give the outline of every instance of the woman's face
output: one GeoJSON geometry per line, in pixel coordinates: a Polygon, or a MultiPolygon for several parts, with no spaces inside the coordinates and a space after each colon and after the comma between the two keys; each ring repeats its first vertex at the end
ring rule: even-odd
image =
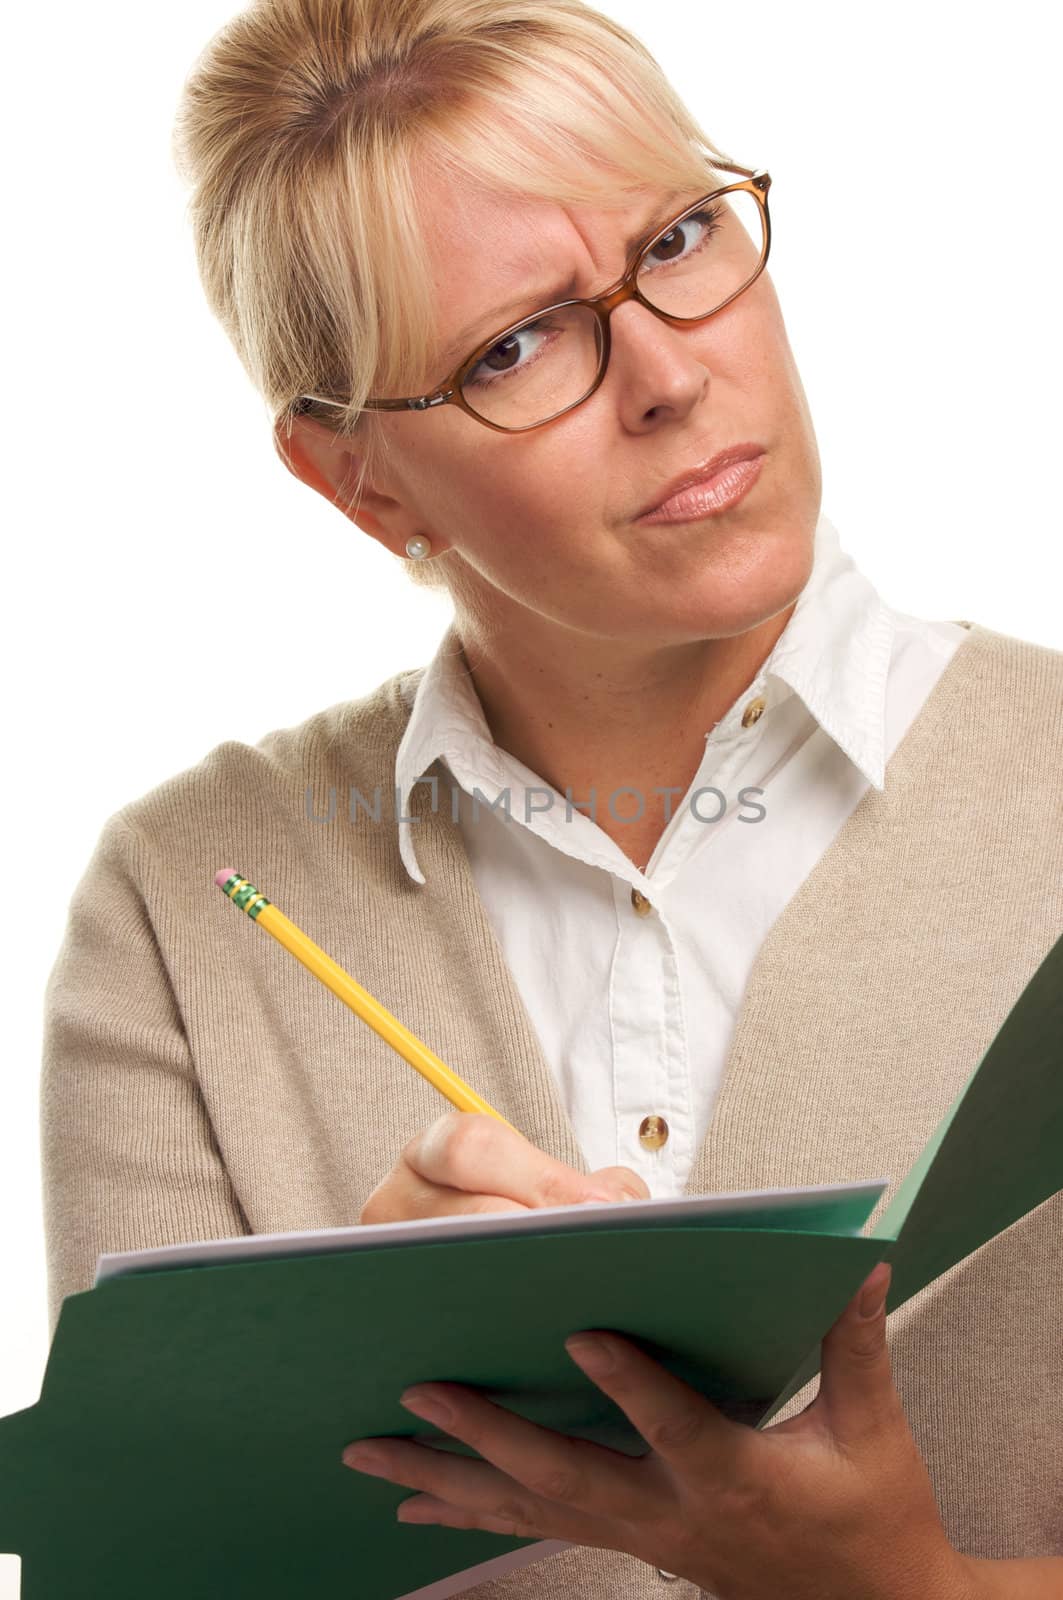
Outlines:
{"type": "MultiPolygon", "coordinates": [[[[420,413],[376,413],[390,445],[354,516],[359,524],[400,556],[411,533],[428,535],[434,556],[448,550],[447,573],[458,611],[540,639],[555,627],[619,644],[658,646],[736,635],[777,614],[797,597],[810,572],[821,485],[814,431],[772,283],[764,272],[738,299],[707,321],[684,328],[670,326],[636,301],[625,302],[612,313],[610,363],[600,386],[584,403],[540,428],[509,434],[492,431],[451,405],[420,413]],[[764,449],[759,479],[732,510],[694,521],[648,524],[636,520],[674,478],[731,445],[753,441],[764,449]]],[[[646,194],[624,212],[563,206],[475,189],[433,171],[424,177],[429,249],[438,290],[439,362],[429,381],[437,383],[486,338],[558,297],[550,290],[573,280],[587,297],[616,282],[628,265],[627,242],[701,197],[646,194]]]]}

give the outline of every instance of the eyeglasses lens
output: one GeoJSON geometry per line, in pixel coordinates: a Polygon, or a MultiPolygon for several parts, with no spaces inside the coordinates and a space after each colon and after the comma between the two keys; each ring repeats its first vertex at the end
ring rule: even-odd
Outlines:
{"type": "MultiPolygon", "coordinates": [[[[461,391],[467,403],[484,419],[509,429],[523,429],[545,422],[583,400],[595,387],[602,355],[599,322],[591,308],[576,305],[529,320],[491,347],[465,377],[461,391]]],[[[739,190],[711,200],[657,240],[643,257],[636,283],[641,293],[654,308],[684,320],[701,321],[743,289],[756,275],[763,254],[765,234],[762,208],[752,193],[739,190]]]]}

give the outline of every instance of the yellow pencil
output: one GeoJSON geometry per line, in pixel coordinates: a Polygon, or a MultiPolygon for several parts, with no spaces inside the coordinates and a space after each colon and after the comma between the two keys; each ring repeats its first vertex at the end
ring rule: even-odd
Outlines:
{"type": "Polygon", "coordinates": [[[223,868],[215,876],[215,882],[232,901],[275,938],[288,951],[451,1102],[460,1111],[486,1113],[508,1126],[512,1126],[393,1015],[389,1012],[234,868],[223,868]]]}

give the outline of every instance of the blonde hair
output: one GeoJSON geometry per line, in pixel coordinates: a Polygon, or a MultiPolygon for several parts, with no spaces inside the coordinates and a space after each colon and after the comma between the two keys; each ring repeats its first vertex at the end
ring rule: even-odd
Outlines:
{"type": "MultiPolygon", "coordinates": [[[[716,182],[711,155],[727,160],[694,121],[645,46],[622,26],[578,0],[256,0],[212,37],[185,79],[174,128],[173,151],[179,174],[192,187],[189,210],[199,271],[209,304],[278,425],[304,408],[321,414],[338,433],[358,435],[364,446],[351,512],[384,443],[366,398],[426,393],[441,375],[427,371],[426,353],[439,346],[431,271],[420,228],[415,163],[423,159],[498,191],[569,205],[625,206],[638,189],[682,190],[716,182]],[[307,393],[338,397],[334,409],[296,404],[307,393]]],[[[446,588],[442,557],[427,563],[403,562],[415,583],[446,588]]]]}

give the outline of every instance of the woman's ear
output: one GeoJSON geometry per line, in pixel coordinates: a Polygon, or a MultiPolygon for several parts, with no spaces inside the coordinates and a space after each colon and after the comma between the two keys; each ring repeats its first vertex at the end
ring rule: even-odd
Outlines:
{"type": "Polygon", "coordinates": [[[405,541],[416,533],[428,533],[439,555],[443,548],[415,511],[381,489],[367,476],[360,493],[356,495],[357,479],[365,458],[361,440],[339,435],[314,418],[299,416],[281,419],[273,426],[274,449],[290,473],[327,499],[362,530],[396,556],[406,557],[405,541]]]}
{"type": "Polygon", "coordinates": [[[321,494],[333,504],[338,504],[341,497],[353,482],[359,463],[353,452],[351,440],[342,438],[315,419],[299,415],[278,419],[273,428],[273,440],[276,452],[288,470],[301,481],[321,494]]]}

